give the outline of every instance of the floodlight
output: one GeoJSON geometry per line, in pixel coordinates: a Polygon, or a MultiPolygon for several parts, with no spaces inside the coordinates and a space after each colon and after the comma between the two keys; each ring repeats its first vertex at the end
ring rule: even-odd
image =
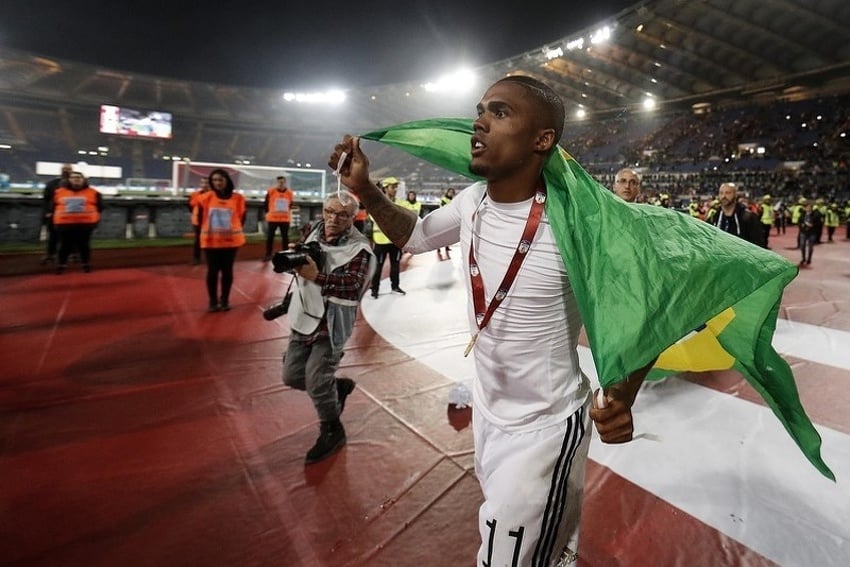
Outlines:
{"type": "Polygon", "coordinates": [[[582,49],[584,45],[584,38],[578,38],[567,43],[566,46],[567,50],[582,49]]]}
{"type": "Polygon", "coordinates": [[[475,75],[470,69],[461,69],[443,76],[436,81],[423,84],[422,87],[429,92],[465,92],[471,89],[475,85],[476,79],[475,75]]]}
{"type": "Polygon", "coordinates": [[[604,26],[593,33],[590,38],[591,44],[595,45],[607,42],[611,35],[611,31],[608,26],[604,26]]]}
{"type": "Polygon", "coordinates": [[[563,56],[563,51],[561,47],[558,47],[554,49],[548,49],[544,52],[547,59],[548,60],[554,59],[563,56]]]}
{"type": "Polygon", "coordinates": [[[285,102],[310,103],[339,104],[346,100],[346,96],[343,90],[333,89],[328,91],[305,93],[287,92],[282,96],[285,102]]]}

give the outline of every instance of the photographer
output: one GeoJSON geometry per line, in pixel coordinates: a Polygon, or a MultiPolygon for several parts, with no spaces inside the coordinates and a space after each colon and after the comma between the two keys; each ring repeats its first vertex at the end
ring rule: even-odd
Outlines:
{"type": "MultiPolygon", "coordinates": [[[[352,226],[359,202],[348,190],[328,196],[324,203],[323,218],[307,236],[305,248],[309,248],[311,242],[318,242],[321,252],[319,264],[310,252],[298,257],[292,270],[296,273],[296,288],[293,292],[289,312],[291,335],[284,361],[283,382],[292,388],[306,391],[312,400],[320,420],[320,434],[314,446],[306,453],[306,464],[315,463],[328,457],[345,445],[346,437],[340,418],[346,398],[354,388],[353,380],[334,377],[345,344],[352,332],[359,302],[369,282],[375,263],[368,239],[352,226]]],[[[295,254],[283,252],[274,257],[277,268],[279,256],[285,260],[295,254]]]]}

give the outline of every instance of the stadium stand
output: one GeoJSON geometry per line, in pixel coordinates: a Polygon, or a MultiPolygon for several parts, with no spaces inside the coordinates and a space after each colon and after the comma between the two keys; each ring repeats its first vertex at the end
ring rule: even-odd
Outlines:
{"type": "MultiPolygon", "coordinates": [[[[538,48],[474,70],[483,84],[512,73],[531,75],[553,84],[565,101],[569,113],[562,145],[606,185],[616,169],[627,163],[644,171],[647,191],[712,193],[719,177],[744,179],[755,194],[762,191],[842,196],[848,193],[847,179],[850,76],[850,19],[841,0],[826,0],[817,3],[787,2],[781,11],[753,0],[743,0],[727,10],[723,2],[680,3],[653,0],[636,4],[592,28],[582,29],[538,48]],[[607,27],[609,38],[602,44],[590,40],[607,27]],[[642,109],[647,94],[657,105],[653,111],[642,109]],[[586,112],[584,119],[572,114],[578,109],[586,112]]],[[[278,90],[198,83],[174,78],[148,76],[0,48],[0,143],[10,146],[0,151],[0,168],[11,177],[12,187],[40,187],[50,176],[36,175],[35,161],[84,162],[122,167],[123,180],[94,180],[101,185],[122,184],[128,179],[169,179],[173,159],[227,163],[238,161],[277,167],[323,167],[330,148],[344,132],[363,132],[394,123],[438,116],[471,116],[479,92],[428,93],[417,82],[353,89],[342,107],[300,106],[286,101],[278,90]],[[98,122],[101,103],[172,113],[172,139],[142,140],[99,133],[98,122]]],[[[440,193],[448,184],[463,185],[463,180],[404,154],[380,148],[374,152],[377,175],[383,166],[425,195],[440,193]]]]}

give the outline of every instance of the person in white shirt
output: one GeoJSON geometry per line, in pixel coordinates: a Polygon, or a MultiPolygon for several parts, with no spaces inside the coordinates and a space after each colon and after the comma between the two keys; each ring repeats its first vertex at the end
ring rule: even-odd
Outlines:
{"type": "Polygon", "coordinates": [[[589,443],[588,424],[592,417],[603,442],[631,441],[633,426],[630,408],[649,366],[605,391],[607,408],[590,408],[590,384],[579,368],[576,348],[581,322],[571,284],[544,210],[546,191],[542,176],[543,165],[559,141],[564,126],[564,103],[547,85],[529,77],[511,76],[492,84],[478,104],[471,145],[470,171],[486,179],[460,192],[448,205],[433,211],[423,219],[391,202],[369,180],[369,160],[360,149],[359,139],[346,136],[331,155],[328,166],[336,170],[342,152],[352,157],[341,169],[341,181],[359,196],[386,235],[406,252],[421,253],[459,242],[468,286],[470,327],[474,337],[466,351],[475,353],[476,374],[473,384],[473,425],[477,473],[485,499],[478,513],[481,539],[477,565],[551,565],[576,558],[585,462],[589,443]]]}

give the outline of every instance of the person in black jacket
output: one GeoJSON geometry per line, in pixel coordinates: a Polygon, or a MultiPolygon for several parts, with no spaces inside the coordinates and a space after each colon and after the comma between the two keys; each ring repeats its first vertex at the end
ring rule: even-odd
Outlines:
{"type": "Polygon", "coordinates": [[[72,164],[63,164],[61,171],[61,176],[53,179],[46,183],[43,194],[43,223],[46,227],[47,231],[47,243],[46,254],[40,263],[45,264],[56,261],[57,248],[59,239],[52,219],[54,203],[54,194],[59,187],[64,185],[67,186],[69,177],[73,169],[72,164]]]}
{"type": "Polygon", "coordinates": [[[805,210],[801,216],[799,224],[801,239],[801,246],[802,258],[800,262],[800,266],[807,266],[811,264],[813,249],[819,234],[817,229],[823,225],[823,219],[821,213],[817,210],[810,201],[805,205],[805,210]]]}
{"type": "Polygon", "coordinates": [[[738,236],[758,246],[765,247],[764,234],[759,218],[738,201],[738,189],[735,183],[722,183],[719,189],[718,196],[722,210],[712,219],[712,224],[724,231],[738,236]]]}

